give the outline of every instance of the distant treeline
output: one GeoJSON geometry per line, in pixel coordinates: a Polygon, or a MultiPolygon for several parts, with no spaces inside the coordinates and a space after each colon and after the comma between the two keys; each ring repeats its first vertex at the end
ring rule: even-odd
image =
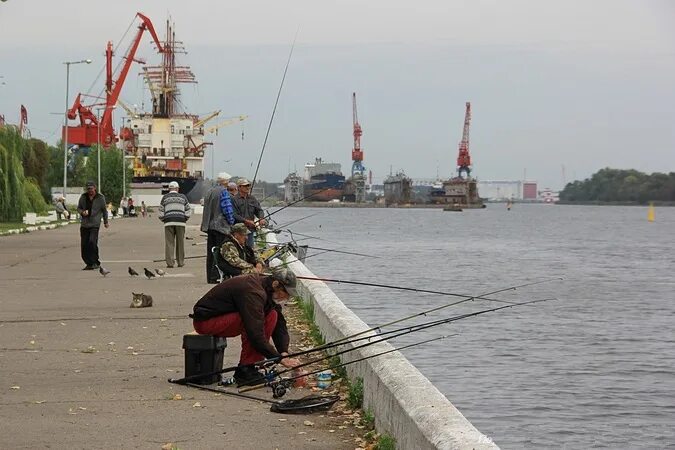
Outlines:
{"type": "Polygon", "coordinates": [[[560,201],[565,202],[600,202],[615,203],[624,202],[646,204],[651,201],[664,202],[675,202],[675,172],[646,174],[635,170],[624,170],[605,168],[600,170],[587,179],[568,183],[560,193],[560,201]]]}

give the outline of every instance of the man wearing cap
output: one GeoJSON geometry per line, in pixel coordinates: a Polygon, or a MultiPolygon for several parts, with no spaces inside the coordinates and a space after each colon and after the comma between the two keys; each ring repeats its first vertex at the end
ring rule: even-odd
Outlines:
{"type": "MultiPolygon", "coordinates": [[[[251,186],[251,182],[245,178],[241,178],[237,182],[239,194],[235,199],[234,204],[234,215],[237,223],[244,223],[249,230],[256,231],[256,219],[259,226],[265,226],[267,222],[263,219],[264,213],[259,202],[254,196],[250,194],[251,186]]],[[[254,247],[254,236],[252,232],[247,239],[248,246],[254,247]]]]}
{"type": "Polygon", "coordinates": [[[191,207],[187,198],[184,194],[179,193],[179,183],[172,180],[169,184],[169,192],[162,197],[159,207],[159,219],[164,223],[165,241],[165,260],[168,268],[174,268],[174,246],[177,266],[182,268],[184,261],[185,225],[191,214],[191,207]]]}
{"type": "Polygon", "coordinates": [[[218,184],[208,192],[204,200],[204,205],[202,221],[200,229],[207,234],[206,272],[207,276],[207,282],[211,284],[218,283],[219,274],[214,262],[212,249],[216,247],[220,248],[226,237],[230,231],[230,225],[234,224],[235,220],[232,201],[226,187],[231,177],[227,172],[220,172],[217,179],[218,184]]]}
{"type": "Polygon", "coordinates": [[[243,223],[232,224],[230,236],[228,235],[220,250],[221,257],[218,265],[226,278],[244,274],[261,273],[263,269],[262,261],[256,254],[253,248],[252,248],[245,243],[250,232],[243,223]]]}
{"type": "Polygon", "coordinates": [[[296,279],[292,272],[285,268],[274,270],[271,275],[250,274],[234,277],[224,281],[211,289],[195,304],[191,316],[195,330],[200,334],[224,337],[232,337],[241,336],[241,352],[239,366],[233,375],[239,386],[264,382],[259,372],[251,365],[267,358],[281,358],[280,363],[287,367],[294,367],[300,363],[295,359],[287,358],[289,345],[289,335],[281,307],[277,302],[285,300],[295,293],[296,279]]]}
{"type": "Polygon", "coordinates": [[[81,195],[78,202],[77,210],[80,216],[81,256],[86,265],[82,270],[92,270],[100,268],[99,252],[98,245],[98,238],[101,220],[103,220],[105,228],[109,227],[106,202],[105,197],[101,194],[97,192],[96,185],[93,181],[86,182],[86,192],[81,195]]]}

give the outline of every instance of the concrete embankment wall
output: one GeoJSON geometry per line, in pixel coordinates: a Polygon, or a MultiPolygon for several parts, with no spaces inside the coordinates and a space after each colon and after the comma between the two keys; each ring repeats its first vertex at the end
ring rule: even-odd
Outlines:
{"type": "MultiPolygon", "coordinates": [[[[396,439],[398,449],[498,449],[491,440],[476,429],[426,377],[397,351],[349,365],[345,367],[351,379],[362,377],[364,385],[364,409],[373,410],[378,431],[387,433],[396,439]]],[[[368,326],[345,305],[325,283],[318,281],[298,280],[298,291],[305,301],[311,301],[314,305],[315,321],[326,341],[334,341],[367,330],[368,326]]],[[[389,343],[382,342],[341,355],[343,363],[394,349],[389,343]]],[[[316,277],[309,269],[293,257],[288,257],[289,268],[298,276],[316,277]]]]}

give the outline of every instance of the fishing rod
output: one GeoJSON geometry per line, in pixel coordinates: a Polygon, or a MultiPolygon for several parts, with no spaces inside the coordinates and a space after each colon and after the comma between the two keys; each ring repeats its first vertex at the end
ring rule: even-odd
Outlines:
{"type": "MultiPolygon", "coordinates": [[[[295,278],[313,281],[332,282],[340,284],[348,284],[373,287],[384,288],[422,293],[441,295],[464,298],[465,299],[475,299],[511,303],[507,301],[487,298],[480,296],[473,296],[447,292],[399,286],[365,282],[315,277],[301,276],[297,276],[295,278]]],[[[314,249],[319,249],[318,247],[307,247],[314,249]]],[[[320,249],[324,250],[328,249],[320,249]]]]}
{"type": "Polygon", "coordinates": [[[385,341],[438,326],[496,311],[517,306],[521,306],[553,300],[556,299],[542,299],[512,304],[478,311],[455,316],[448,317],[381,333],[374,336],[368,336],[341,342],[337,341],[329,346],[325,345],[291,354],[285,357],[291,358],[329,349],[339,346],[350,344],[364,340],[379,338],[375,340],[371,340],[363,344],[345,349],[326,356],[320,357],[287,369],[282,370],[276,373],[278,377],[293,370],[301,368],[354,351],[385,341]]]}
{"type": "Polygon", "coordinates": [[[329,242],[334,244],[341,245],[341,243],[323,238],[321,238],[314,236],[296,232],[292,232],[291,230],[287,229],[279,229],[275,230],[271,230],[269,231],[275,234],[279,234],[283,232],[289,233],[291,236],[291,240],[295,240],[293,236],[296,235],[307,238],[308,239],[315,239],[321,241],[329,242]]]}
{"type": "Polygon", "coordinates": [[[418,317],[450,307],[478,299],[478,298],[482,299],[494,294],[545,283],[562,280],[562,278],[553,278],[504,288],[489,292],[478,296],[468,297],[458,301],[436,307],[398,319],[376,326],[334,342],[338,342],[348,340],[367,333],[380,330],[381,328],[393,325],[418,317]]]}
{"type": "MultiPolygon", "coordinates": [[[[406,349],[407,348],[414,347],[447,338],[453,336],[457,336],[455,333],[447,336],[440,336],[422,341],[387,350],[368,356],[339,364],[331,365],[330,368],[332,370],[369,359],[406,349]]],[[[286,389],[292,385],[294,380],[310,376],[324,371],[327,369],[318,369],[311,372],[295,375],[288,378],[280,379],[269,384],[275,395],[282,396],[286,393],[286,389]]],[[[256,386],[247,386],[239,389],[239,393],[241,394],[266,387],[268,384],[261,384],[256,386]]],[[[277,373],[277,377],[284,373],[303,367],[302,364],[291,369],[288,369],[277,373]]]]}
{"type": "Polygon", "coordinates": [[[274,105],[272,113],[270,119],[266,132],[263,144],[257,164],[253,179],[251,183],[251,190],[254,187],[259,169],[263,156],[271,129],[282,90],[296,42],[299,29],[296,32],[288,57],[287,61],[277,95],[274,105]]]}
{"type": "MultiPolygon", "coordinates": [[[[552,300],[553,299],[541,299],[525,302],[512,304],[440,319],[387,331],[381,332],[375,335],[362,336],[367,333],[378,329],[374,328],[328,343],[309,349],[289,354],[284,357],[291,358],[326,350],[343,345],[351,344],[365,340],[379,339],[372,341],[360,346],[342,351],[330,356],[311,362],[313,363],[355,350],[406,334],[430,328],[444,324],[516,306],[528,305],[534,303],[552,300]]],[[[169,382],[181,384],[203,378],[236,370],[240,366],[233,366],[221,370],[202,374],[198,374],[179,379],[169,379],[169,382]]],[[[267,368],[279,362],[283,357],[273,357],[248,365],[253,367],[267,368]]],[[[302,367],[306,364],[293,367],[295,368],[302,367]]]]}
{"type": "Polygon", "coordinates": [[[321,212],[317,212],[298,219],[292,221],[284,224],[282,225],[278,225],[277,229],[278,228],[280,229],[282,228],[286,228],[290,225],[294,224],[301,221],[315,216],[321,214],[321,212]]]}
{"type": "Polygon", "coordinates": [[[332,252],[344,254],[360,256],[370,258],[375,258],[379,259],[381,257],[361,253],[344,251],[333,249],[323,248],[311,246],[306,247],[315,250],[322,250],[328,252],[332,252]]]}
{"type": "Polygon", "coordinates": [[[333,188],[329,187],[328,187],[315,192],[309,195],[301,197],[301,198],[292,202],[291,202],[284,206],[278,209],[267,214],[264,218],[266,220],[273,215],[287,208],[303,201],[307,199],[315,196],[319,194],[333,188]]]}
{"type": "MultiPolygon", "coordinates": [[[[454,333],[453,335],[441,336],[414,343],[380,352],[373,355],[367,356],[343,363],[332,365],[325,369],[326,368],[319,369],[306,373],[296,375],[280,380],[282,382],[281,386],[274,386],[276,393],[280,392],[280,387],[284,388],[283,392],[285,395],[285,389],[292,385],[292,381],[301,378],[306,377],[320,373],[326,370],[333,370],[370,359],[387,354],[435,341],[438,341],[449,337],[456,336],[454,333]]],[[[239,393],[243,393],[258,389],[265,387],[265,385],[260,385],[256,386],[250,386],[239,389],[239,393]]]]}

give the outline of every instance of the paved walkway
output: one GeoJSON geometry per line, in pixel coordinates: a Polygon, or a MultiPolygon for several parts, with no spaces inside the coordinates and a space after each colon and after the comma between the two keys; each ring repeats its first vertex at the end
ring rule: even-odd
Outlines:
{"type": "MultiPolygon", "coordinates": [[[[188,259],[185,268],[168,269],[165,277],[148,280],[143,277],[130,278],[126,268],[132,265],[141,275],[144,267],[165,269],[163,262],[147,262],[164,257],[163,232],[158,219],[116,219],[100,235],[101,260],[112,273],[105,278],[96,271],[81,271],[78,225],[20,235],[0,237],[0,424],[0,449],[79,448],[85,449],[138,448],[158,449],[170,441],[183,450],[224,448],[243,449],[354,449],[349,429],[338,429],[339,419],[314,415],[306,416],[272,414],[266,404],[196,390],[167,383],[166,378],[183,376],[182,335],[193,330],[188,315],[195,301],[210,288],[205,282],[204,258],[188,259]],[[153,295],[153,308],[130,309],[132,291],[153,295]],[[306,419],[315,422],[313,426],[304,425],[306,419]]],[[[197,225],[188,226],[186,256],[203,255],[206,246],[190,244],[202,241],[197,225]]],[[[226,365],[236,365],[239,352],[239,339],[230,339],[225,353],[226,365]]],[[[191,222],[198,224],[202,216],[195,216],[191,222]]],[[[261,395],[271,398],[271,393],[260,390],[261,395]]]]}

